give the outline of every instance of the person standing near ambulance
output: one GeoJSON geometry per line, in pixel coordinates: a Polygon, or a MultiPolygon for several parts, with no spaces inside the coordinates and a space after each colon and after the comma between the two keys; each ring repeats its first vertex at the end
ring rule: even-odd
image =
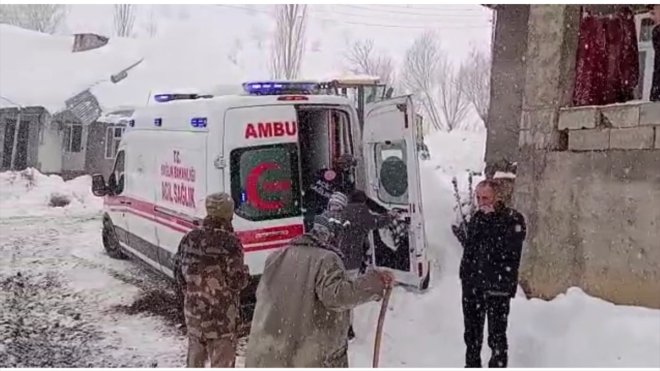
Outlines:
{"type": "Polygon", "coordinates": [[[355,183],[353,177],[353,170],[356,165],[356,160],[351,154],[344,154],[335,159],[332,169],[321,169],[315,175],[314,180],[304,194],[304,206],[306,210],[304,217],[305,230],[309,231],[312,229],[314,217],[321,214],[326,209],[331,196],[335,192],[339,192],[345,195],[350,194],[355,188],[355,183]]]}
{"type": "Polygon", "coordinates": [[[371,270],[354,280],[349,278],[342,262],[341,252],[331,244],[336,226],[324,215],[316,216],[312,230],[292,240],[288,246],[271,254],[268,258],[256,294],[257,299],[246,354],[245,368],[286,368],[295,367],[318,368],[348,368],[348,345],[349,311],[359,305],[382,298],[386,288],[393,285],[394,277],[390,272],[371,270]]]}
{"type": "Polygon", "coordinates": [[[181,244],[181,284],[184,294],[184,312],[189,344],[187,359],[187,368],[204,368],[206,361],[210,361],[210,368],[234,368],[237,343],[237,333],[240,320],[240,292],[248,285],[249,273],[244,261],[242,244],[233,232],[232,222],[234,209],[234,202],[228,194],[224,193],[210,194],[206,199],[207,215],[201,228],[190,231],[183,238],[181,244]]]}
{"type": "Polygon", "coordinates": [[[452,226],[452,230],[464,248],[460,268],[460,277],[462,284],[462,303],[464,319],[464,339],[466,347],[465,367],[481,368],[481,351],[485,321],[488,317],[488,344],[492,351],[488,367],[507,367],[508,359],[508,345],[506,333],[511,299],[515,296],[518,284],[518,274],[524,240],[526,236],[526,226],[524,217],[517,211],[506,206],[502,201],[502,193],[498,182],[493,180],[484,180],[476,186],[476,196],[478,209],[467,223],[452,226]]]}

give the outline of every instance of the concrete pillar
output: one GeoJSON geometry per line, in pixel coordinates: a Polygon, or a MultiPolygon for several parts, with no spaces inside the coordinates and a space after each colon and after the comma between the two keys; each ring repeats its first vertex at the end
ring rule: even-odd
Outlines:
{"type": "Polygon", "coordinates": [[[544,176],[547,163],[546,156],[549,151],[566,149],[568,138],[557,129],[559,107],[570,105],[573,89],[580,7],[576,5],[531,5],[529,11],[527,49],[525,57],[525,81],[520,124],[519,147],[521,152],[514,193],[514,205],[527,217],[528,235],[520,273],[521,286],[532,296],[552,297],[562,292],[568,287],[579,282],[579,254],[574,247],[567,244],[560,246],[549,241],[551,232],[540,227],[540,222],[549,216],[543,205],[539,204],[539,192],[554,192],[550,187],[543,188],[544,183],[560,186],[554,182],[547,183],[544,176]],[[574,264],[553,264],[558,261],[572,261],[574,264]]]}
{"type": "Polygon", "coordinates": [[[495,15],[495,23],[492,47],[491,87],[489,112],[486,125],[487,133],[485,161],[490,169],[486,172],[506,171],[504,163],[518,161],[518,136],[522,107],[522,101],[525,82],[525,54],[527,49],[529,5],[498,5],[495,15]]]}

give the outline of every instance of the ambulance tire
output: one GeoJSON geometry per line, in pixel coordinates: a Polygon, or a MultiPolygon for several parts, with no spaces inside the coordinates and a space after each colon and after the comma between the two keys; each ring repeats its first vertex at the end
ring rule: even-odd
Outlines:
{"type": "Polygon", "coordinates": [[[422,282],[420,286],[420,289],[423,291],[427,290],[429,288],[430,284],[430,278],[431,274],[430,269],[429,269],[426,276],[422,282]]]}
{"type": "Polygon", "coordinates": [[[108,216],[104,217],[102,235],[103,245],[107,253],[111,258],[123,260],[127,259],[127,255],[122,251],[121,246],[115,232],[114,225],[108,216]]]}

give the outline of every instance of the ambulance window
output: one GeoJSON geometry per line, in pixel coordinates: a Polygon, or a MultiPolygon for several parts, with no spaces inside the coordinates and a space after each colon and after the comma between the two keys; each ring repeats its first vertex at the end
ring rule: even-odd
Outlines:
{"type": "Polygon", "coordinates": [[[378,143],[375,147],[379,186],[378,191],[378,198],[382,201],[389,204],[408,204],[408,187],[407,168],[406,143],[402,141],[388,144],[384,143],[378,143]]]}
{"type": "Polygon", "coordinates": [[[351,138],[352,138],[349,124],[348,115],[342,111],[332,110],[332,119],[334,131],[333,135],[334,135],[333,141],[334,145],[333,152],[336,157],[342,154],[352,154],[353,152],[351,138]]]}
{"type": "Polygon", "coordinates": [[[114,189],[116,196],[122,193],[124,188],[125,178],[124,174],[125,164],[125,153],[123,150],[118,153],[116,158],[115,163],[112,174],[110,175],[109,182],[110,187],[114,189]]]}
{"type": "Polygon", "coordinates": [[[300,215],[300,194],[297,147],[294,143],[236,149],[232,151],[230,156],[231,166],[231,184],[232,196],[237,203],[236,214],[241,217],[253,221],[257,221],[290,217],[300,215]]]}

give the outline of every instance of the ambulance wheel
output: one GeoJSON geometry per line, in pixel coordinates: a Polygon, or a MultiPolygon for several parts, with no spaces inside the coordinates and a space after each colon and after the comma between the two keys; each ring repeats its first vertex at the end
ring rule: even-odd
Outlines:
{"type": "Polygon", "coordinates": [[[103,245],[105,249],[107,254],[112,258],[117,259],[127,259],[127,256],[123,252],[120,245],[113,225],[110,219],[106,217],[103,222],[103,228],[102,235],[103,245]]]}
{"type": "Polygon", "coordinates": [[[430,269],[429,269],[426,276],[422,282],[420,287],[422,291],[424,291],[428,289],[430,285],[430,278],[431,274],[430,269]]]}

